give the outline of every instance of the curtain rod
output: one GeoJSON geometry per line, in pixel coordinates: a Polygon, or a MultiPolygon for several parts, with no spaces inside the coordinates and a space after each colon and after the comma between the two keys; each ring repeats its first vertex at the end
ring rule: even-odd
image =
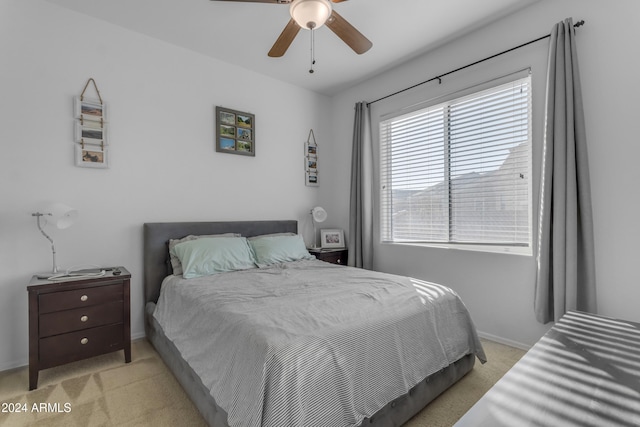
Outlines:
{"type": "MultiPolygon", "coordinates": [[[[482,59],[437,76],[403,89],[367,103],[367,107],[374,103],[378,102],[409,90],[432,81],[438,80],[441,84],[442,77],[446,76],[494,58],[529,45],[550,37],[551,33],[538,38],[501,52],[482,59]]],[[[574,26],[575,29],[585,24],[585,20],[579,20],[574,26]]]]}

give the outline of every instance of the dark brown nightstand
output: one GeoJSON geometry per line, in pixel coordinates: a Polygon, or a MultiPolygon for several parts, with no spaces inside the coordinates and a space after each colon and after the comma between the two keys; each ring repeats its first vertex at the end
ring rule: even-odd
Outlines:
{"type": "Polygon", "coordinates": [[[335,264],[343,265],[347,265],[348,259],[348,249],[308,249],[309,253],[314,256],[318,259],[327,262],[335,264]]]}
{"type": "Polygon", "coordinates": [[[130,306],[130,274],[124,267],[119,267],[120,274],[113,270],[107,270],[104,275],[95,277],[68,279],[57,281],[41,280],[34,275],[27,289],[29,296],[29,390],[37,389],[38,375],[40,370],[118,350],[124,350],[125,362],[129,363],[131,359],[130,306]]]}

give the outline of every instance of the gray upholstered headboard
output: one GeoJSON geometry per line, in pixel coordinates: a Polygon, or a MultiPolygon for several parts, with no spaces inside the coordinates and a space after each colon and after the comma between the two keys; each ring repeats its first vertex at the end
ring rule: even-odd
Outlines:
{"type": "Polygon", "coordinates": [[[162,281],[167,275],[168,243],[169,239],[176,239],[191,235],[203,235],[229,233],[237,233],[247,237],[273,233],[286,232],[297,233],[297,220],[275,220],[271,221],[242,221],[220,222],[182,222],[144,223],[144,286],[145,302],[157,302],[162,281]]]}

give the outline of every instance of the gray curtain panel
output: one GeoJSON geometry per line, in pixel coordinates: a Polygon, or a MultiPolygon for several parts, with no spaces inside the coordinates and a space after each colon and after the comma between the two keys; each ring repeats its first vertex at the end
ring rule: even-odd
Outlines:
{"type": "Polygon", "coordinates": [[[366,102],[358,102],[355,106],[355,112],[353,136],[350,198],[350,211],[348,241],[348,265],[368,269],[373,269],[373,222],[372,191],[372,169],[373,165],[370,120],[370,110],[366,102]]]}
{"type": "Polygon", "coordinates": [[[540,216],[537,255],[537,271],[534,308],[537,320],[542,323],[558,320],[567,310],[596,311],[596,295],[593,226],[584,114],[572,18],[555,25],[551,33],[548,64],[545,135],[543,151],[540,199],[540,216]]]}

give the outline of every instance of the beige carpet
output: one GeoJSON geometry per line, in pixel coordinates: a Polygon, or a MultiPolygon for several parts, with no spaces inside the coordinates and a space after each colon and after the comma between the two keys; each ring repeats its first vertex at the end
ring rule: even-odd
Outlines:
{"type": "MultiPolygon", "coordinates": [[[[149,343],[145,340],[138,340],[132,344],[132,362],[125,365],[122,351],[46,370],[40,372],[38,389],[28,393],[28,371],[26,367],[8,371],[0,372],[0,426],[159,426],[207,426],[200,415],[149,343]]],[[[524,351],[489,341],[482,340],[489,360],[485,365],[476,364],[473,370],[407,423],[405,427],[443,427],[452,425],[523,355],[524,351]]]]}

